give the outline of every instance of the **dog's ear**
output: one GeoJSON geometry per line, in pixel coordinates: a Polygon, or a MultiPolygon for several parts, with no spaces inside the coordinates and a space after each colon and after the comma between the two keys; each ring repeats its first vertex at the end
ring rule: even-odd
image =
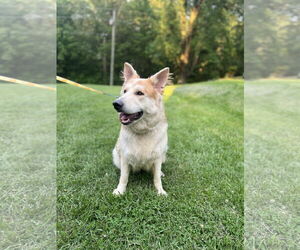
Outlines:
{"type": "Polygon", "coordinates": [[[167,83],[167,82],[169,78],[169,68],[167,67],[163,69],[159,71],[159,72],[152,76],[150,78],[153,83],[156,90],[161,94],[163,94],[164,88],[167,83]]]}
{"type": "Polygon", "coordinates": [[[125,82],[126,81],[133,78],[139,78],[139,76],[132,66],[132,65],[126,62],[124,64],[123,74],[123,78],[125,82]]]}

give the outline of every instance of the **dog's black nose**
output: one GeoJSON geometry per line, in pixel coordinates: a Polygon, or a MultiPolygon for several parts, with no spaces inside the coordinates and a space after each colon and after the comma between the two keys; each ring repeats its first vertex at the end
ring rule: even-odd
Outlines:
{"type": "Polygon", "coordinates": [[[121,112],[122,111],[123,103],[121,100],[117,100],[112,103],[115,109],[119,112],[121,112]]]}

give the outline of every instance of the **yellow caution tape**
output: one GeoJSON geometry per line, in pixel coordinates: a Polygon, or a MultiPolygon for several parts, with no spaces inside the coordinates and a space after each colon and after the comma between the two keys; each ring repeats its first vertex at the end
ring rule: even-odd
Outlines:
{"type": "Polygon", "coordinates": [[[173,85],[170,85],[166,86],[164,90],[164,94],[163,94],[164,96],[164,100],[167,101],[172,95],[174,91],[178,86],[173,85]]]}
{"type": "Polygon", "coordinates": [[[105,94],[105,93],[99,90],[94,89],[89,87],[87,87],[78,83],[67,79],[59,76],[56,76],[56,79],[59,81],[75,86],[88,90],[101,94],[105,94]]]}
{"type": "MultiPolygon", "coordinates": [[[[36,87],[53,91],[56,91],[56,88],[51,87],[38,84],[27,81],[21,80],[0,75],[0,80],[8,82],[20,84],[22,85],[36,87]]],[[[115,96],[112,95],[99,90],[94,89],[80,84],[78,83],[59,76],[56,76],[56,79],[59,81],[75,86],[88,90],[89,90],[96,93],[101,94],[107,95],[115,97],[115,96]]],[[[177,86],[173,85],[169,85],[171,86],[166,86],[164,92],[164,99],[167,100],[168,100],[171,95],[172,95],[174,91],[177,86]]]]}
{"type": "Polygon", "coordinates": [[[30,82],[17,79],[3,76],[0,75],[0,80],[8,82],[16,83],[19,84],[29,86],[41,88],[53,91],[56,91],[56,89],[51,87],[45,86],[43,85],[30,82]]]}
{"type": "MultiPolygon", "coordinates": [[[[85,86],[78,83],[62,77],[58,76],[56,76],[56,78],[57,80],[74,86],[88,90],[95,92],[99,94],[108,95],[108,96],[117,97],[117,96],[112,95],[108,93],[85,86]]],[[[164,90],[164,100],[168,100],[171,95],[172,95],[174,91],[177,86],[173,85],[169,85],[171,86],[166,86],[164,90]]]]}

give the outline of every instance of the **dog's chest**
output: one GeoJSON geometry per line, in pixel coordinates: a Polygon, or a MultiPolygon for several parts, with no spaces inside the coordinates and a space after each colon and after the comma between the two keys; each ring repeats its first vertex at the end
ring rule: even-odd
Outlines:
{"type": "Polygon", "coordinates": [[[167,147],[167,135],[166,131],[162,131],[159,133],[155,133],[144,135],[132,135],[128,134],[123,137],[120,144],[123,156],[124,156],[129,164],[135,169],[139,169],[141,168],[146,169],[150,167],[150,165],[154,163],[154,161],[162,157],[166,153],[167,147]]]}

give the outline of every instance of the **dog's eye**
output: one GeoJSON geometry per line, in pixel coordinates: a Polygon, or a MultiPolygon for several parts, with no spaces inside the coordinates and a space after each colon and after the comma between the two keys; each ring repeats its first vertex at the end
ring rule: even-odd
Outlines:
{"type": "Polygon", "coordinates": [[[124,93],[128,92],[126,91],[128,90],[124,90],[124,93]]]}
{"type": "Polygon", "coordinates": [[[144,93],[140,91],[138,91],[137,90],[136,95],[144,95],[144,93]]]}

